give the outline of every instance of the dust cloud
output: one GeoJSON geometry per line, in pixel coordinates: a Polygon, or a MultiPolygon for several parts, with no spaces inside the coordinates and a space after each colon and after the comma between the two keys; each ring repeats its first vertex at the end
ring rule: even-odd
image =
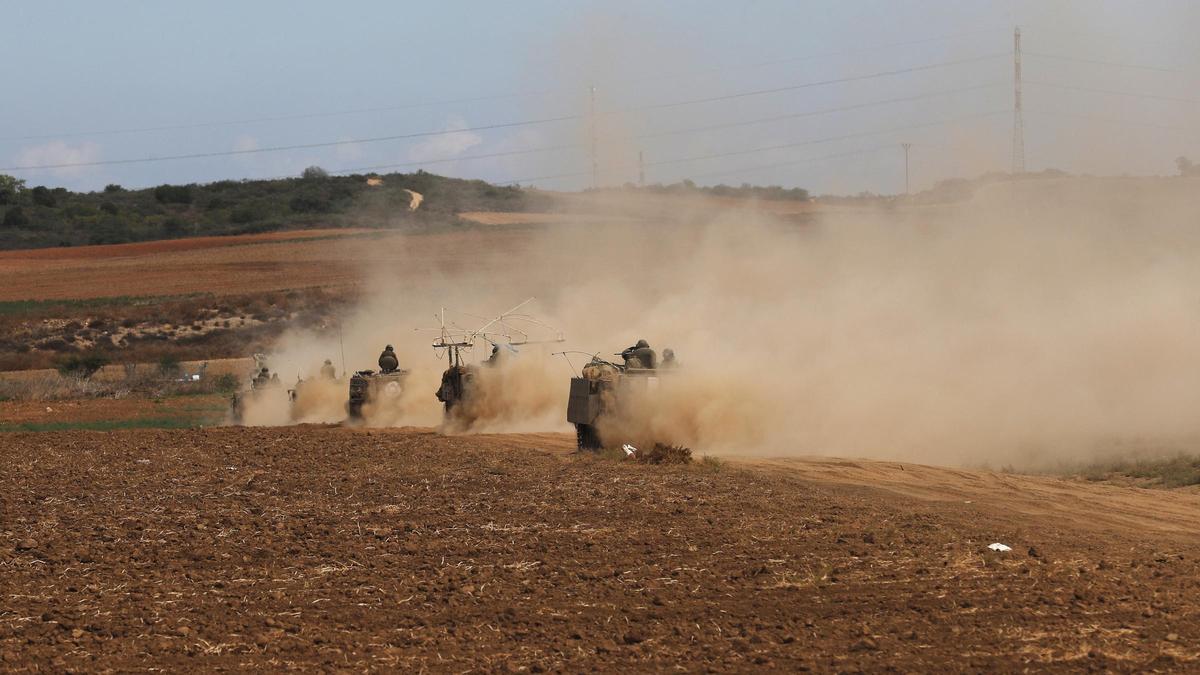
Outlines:
{"type": "MultiPolygon", "coordinates": [[[[529,231],[516,253],[491,251],[486,228],[471,233],[482,242],[464,253],[470,264],[446,264],[417,279],[405,274],[402,254],[393,268],[378,271],[363,304],[349,309],[341,327],[349,370],[368,368],[385,342],[394,344],[410,374],[402,405],[367,414],[370,425],[443,425],[442,411],[434,396],[445,362],[436,360],[430,341],[439,306],[467,308],[486,317],[535,294],[535,314],[565,331],[568,344],[525,346],[501,368],[481,371],[481,395],[468,416],[444,425],[445,432],[563,430],[569,376],[589,357],[551,353],[576,350],[606,357],[645,337],[655,349],[674,348],[682,365],[652,393],[629,403],[620,423],[600,427],[606,442],[676,442],[706,453],[857,456],[952,464],[1025,466],[1088,458],[1119,448],[1187,443],[1200,436],[1200,387],[1194,374],[1200,372],[1200,206],[1190,195],[1196,183],[1182,179],[1061,179],[995,183],[960,204],[872,209],[820,206],[817,221],[797,224],[703,198],[679,204],[669,220],[554,225],[529,231]]],[[[281,363],[315,366],[341,349],[328,332],[285,335],[272,358],[281,363]]],[[[344,418],[344,391],[308,408],[305,419],[329,422],[344,418]]]]}

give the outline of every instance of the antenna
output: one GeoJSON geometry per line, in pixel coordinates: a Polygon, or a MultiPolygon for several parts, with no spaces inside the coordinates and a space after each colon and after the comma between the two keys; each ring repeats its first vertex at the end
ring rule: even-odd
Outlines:
{"type": "Polygon", "coordinates": [[[905,160],[905,194],[906,196],[910,194],[909,172],[909,151],[912,145],[910,142],[905,142],[900,144],[903,149],[905,160]]]}
{"type": "Polygon", "coordinates": [[[1014,30],[1014,122],[1012,142],[1012,161],[1011,174],[1016,175],[1025,173],[1025,160],[1023,130],[1022,94],[1021,40],[1021,32],[1018,25],[1014,30]]]}
{"type": "Polygon", "coordinates": [[[453,324],[447,327],[444,306],[439,313],[439,334],[432,345],[435,349],[447,349],[450,356],[451,365],[457,365],[461,363],[460,349],[471,349],[477,340],[483,340],[493,345],[505,344],[511,346],[565,341],[563,334],[547,324],[519,311],[535,299],[531,297],[493,318],[477,317],[486,322],[477,329],[469,330],[459,328],[453,324]],[[535,328],[553,332],[553,338],[540,340],[530,340],[529,331],[535,328]]]}
{"type": "Polygon", "coordinates": [[[342,371],[342,377],[346,377],[346,363],[344,349],[344,344],[342,326],[342,322],[340,317],[338,321],[339,343],[341,353],[342,371]]]}
{"type": "Polygon", "coordinates": [[[592,179],[591,186],[594,191],[598,185],[597,138],[596,137],[597,131],[596,127],[595,96],[596,90],[595,86],[590,86],[590,143],[591,165],[592,179]]]}

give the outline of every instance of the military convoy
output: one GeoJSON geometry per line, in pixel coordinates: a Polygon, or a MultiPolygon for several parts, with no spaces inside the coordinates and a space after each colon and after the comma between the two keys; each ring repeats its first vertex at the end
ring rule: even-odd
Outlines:
{"type": "MultiPolygon", "coordinates": [[[[472,330],[465,330],[446,323],[446,311],[442,310],[438,337],[431,343],[435,350],[448,354],[449,365],[443,373],[435,397],[442,404],[446,419],[456,418],[471,399],[473,390],[486,368],[498,366],[505,353],[523,345],[566,341],[562,334],[530,316],[517,312],[534,299],[530,298],[472,330]],[[478,341],[491,345],[491,356],[479,364],[468,364],[463,357],[478,341]],[[530,339],[535,329],[549,334],[547,339],[530,339]]],[[[583,370],[583,376],[572,379],[567,418],[576,426],[579,449],[596,449],[602,446],[596,423],[601,417],[614,415],[622,392],[632,387],[653,388],[657,383],[657,356],[644,340],[620,354],[625,361],[621,365],[595,358],[583,370]]],[[[398,405],[408,383],[410,371],[401,368],[393,346],[388,344],[378,359],[378,370],[358,370],[349,377],[345,410],[350,422],[362,421],[369,405],[398,405]]],[[[276,375],[271,374],[262,355],[256,355],[256,369],[249,388],[234,395],[231,400],[231,416],[235,424],[243,423],[247,406],[264,397],[286,396],[294,408],[307,383],[299,378],[294,388],[285,390],[276,375]]],[[[321,379],[338,382],[333,364],[327,359],[320,370],[321,379]]]]}

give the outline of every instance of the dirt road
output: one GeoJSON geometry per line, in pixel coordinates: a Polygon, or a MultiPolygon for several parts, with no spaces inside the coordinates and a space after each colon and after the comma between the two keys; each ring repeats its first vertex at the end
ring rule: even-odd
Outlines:
{"type": "Polygon", "coordinates": [[[415,429],[359,431],[327,427],[0,435],[0,661],[5,669],[327,669],[640,671],[682,668],[930,672],[1040,669],[1173,670],[1196,667],[1200,630],[1196,617],[1200,496],[886,463],[795,460],[701,466],[645,466],[568,454],[573,439],[560,435],[446,437],[415,429]],[[1010,553],[989,552],[992,541],[1010,544],[1010,553]]]}

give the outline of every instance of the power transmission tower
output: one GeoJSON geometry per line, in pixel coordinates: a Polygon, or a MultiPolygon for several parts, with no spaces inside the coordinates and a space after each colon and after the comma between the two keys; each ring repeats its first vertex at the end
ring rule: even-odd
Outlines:
{"type": "Polygon", "coordinates": [[[904,151],[905,161],[905,194],[906,196],[910,194],[909,172],[909,151],[912,144],[904,141],[901,145],[904,151]]]}
{"type": "Polygon", "coordinates": [[[645,178],[644,161],[643,152],[639,150],[638,157],[638,161],[639,169],[638,173],[639,181],[639,186],[644,186],[645,182],[645,178]]]}
{"type": "Polygon", "coordinates": [[[590,89],[590,148],[592,177],[591,186],[593,190],[597,188],[598,184],[598,169],[596,127],[595,98],[596,89],[593,85],[590,89]]]}
{"type": "Polygon", "coordinates": [[[1022,93],[1021,42],[1021,32],[1019,26],[1014,29],[1014,121],[1012,143],[1012,162],[1011,171],[1013,175],[1025,173],[1025,160],[1023,130],[1022,93]]]}

